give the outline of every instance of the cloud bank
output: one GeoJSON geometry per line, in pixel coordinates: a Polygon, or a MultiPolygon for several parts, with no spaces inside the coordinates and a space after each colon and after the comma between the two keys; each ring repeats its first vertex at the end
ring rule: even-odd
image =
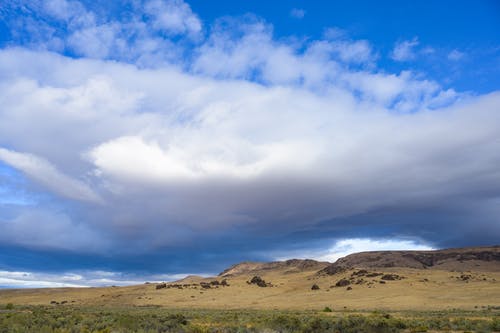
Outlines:
{"type": "Polygon", "coordinates": [[[2,286],[16,288],[49,288],[68,287],[75,288],[101,286],[121,286],[142,284],[146,282],[151,282],[174,281],[182,278],[188,274],[161,275],[137,276],[124,274],[118,272],[96,271],[88,271],[72,272],[60,274],[24,272],[12,271],[0,271],[0,289],[2,286]]]}

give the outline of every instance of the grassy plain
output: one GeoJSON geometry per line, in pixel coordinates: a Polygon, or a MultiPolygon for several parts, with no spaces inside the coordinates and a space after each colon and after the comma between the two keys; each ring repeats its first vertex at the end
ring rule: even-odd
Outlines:
{"type": "Polygon", "coordinates": [[[170,308],[227,309],[316,310],[329,307],[335,310],[377,310],[390,311],[413,310],[419,311],[460,309],[471,310],[500,306],[500,272],[474,272],[468,273],[433,270],[399,269],[376,269],[379,273],[397,274],[404,279],[392,281],[383,281],[380,277],[364,278],[362,285],[354,282],[347,287],[335,287],[336,282],[344,278],[348,278],[357,270],[350,270],[339,274],[318,276],[315,271],[288,273],[279,270],[261,274],[262,278],[274,286],[264,288],[248,283],[252,276],[244,275],[225,278],[230,286],[219,286],[206,289],[200,287],[199,282],[221,281],[221,277],[208,279],[192,278],[175,283],[184,285],[182,289],[175,287],[156,290],[156,284],[147,284],[123,287],[32,289],[0,290],[0,304],[12,303],[18,305],[49,305],[54,302],[83,306],[162,306],[170,308]],[[320,290],[311,290],[312,284],[317,284],[320,290]],[[461,275],[470,275],[466,280],[462,280],[461,275]]]}
{"type": "Polygon", "coordinates": [[[17,306],[12,309],[0,311],[0,333],[27,332],[58,333],[115,333],[136,332],[151,333],[155,332],[204,333],[245,333],[249,332],[282,333],[299,333],[330,332],[355,333],[436,332],[500,332],[500,309],[492,308],[470,311],[457,310],[424,312],[406,311],[395,312],[341,311],[330,311],[254,310],[170,309],[159,307],[109,307],[69,306],[17,306]]]}

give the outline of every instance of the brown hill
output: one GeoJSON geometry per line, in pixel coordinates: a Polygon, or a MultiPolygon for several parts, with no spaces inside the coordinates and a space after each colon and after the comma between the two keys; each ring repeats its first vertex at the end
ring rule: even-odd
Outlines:
{"type": "Polygon", "coordinates": [[[323,269],[318,273],[335,274],[347,270],[357,268],[389,268],[393,267],[402,268],[425,269],[435,269],[451,271],[467,271],[467,270],[500,272],[500,246],[494,246],[490,247],[458,248],[432,251],[384,251],[362,252],[349,255],[340,259],[323,269]]]}
{"type": "Polygon", "coordinates": [[[272,271],[281,271],[285,274],[320,270],[325,268],[331,264],[328,262],[321,262],[309,259],[290,259],[292,260],[270,262],[266,263],[252,262],[243,262],[232,266],[220,273],[218,276],[223,277],[228,277],[249,274],[253,274],[257,275],[272,271]]]}

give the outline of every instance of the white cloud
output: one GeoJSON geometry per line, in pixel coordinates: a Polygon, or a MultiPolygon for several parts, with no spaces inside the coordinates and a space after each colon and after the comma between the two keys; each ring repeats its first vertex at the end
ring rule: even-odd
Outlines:
{"type": "Polygon", "coordinates": [[[82,16],[84,17],[89,14],[85,9],[80,2],[76,1],[58,0],[48,0],[42,2],[44,10],[51,16],[64,21],[68,21],[78,16],[80,20],[82,16]]]}
{"type": "Polygon", "coordinates": [[[449,60],[454,61],[458,61],[464,58],[465,55],[466,54],[458,50],[454,49],[447,56],[449,60]]]}
{"type": "Polygon", "coordinates": [[[348,255],[354,253],[369,251],[383,251],[414,250],[422,251],[427,250],[434,250],[433,247],[410,240],[386,239],[379,240],[363,238],[355,238],[353,239],[346,239],[338,241],[324,254],[318,257],[318,260],[323,260],[333,262],[340,258],[348,255]]]}
{"type": "Polygon", "coordinates": [[[162,150],[156,142],[147,143],[138,137],[122,137],[112,141],[104,143],[93,149],[90,153],[90,157],[92,161],[98,169],[99,174],[111,175],[123,179],[135,179],[141,181],[149,179],[154,182],[162,180],[189,179],[194,177],[195,173],[187,166],[182,163],[183,151],[176,151],[168,153],[162,150]]]}
{"type": "Polygon", "coordinates": [[[41,275],[28,272],[0,271],[0,287],[9,288],[47,288],[70,287],[86,287],[85,285],[79,284],[72,281],[65,282],[65,279],[61,279],[59,274],[55,274],[51,276],[46,274],[41,275]]]}
{"type": "Polygon", "coordinates": [[[294,8],[290,11],[290,16],[294,18],[301,19],[305,17],[306,11],[304,9],[294,8]]]}
{"type": "Polygon", "coordinates": [[[114,47],[116,43],[119,43],[119,39],[120,27],[115,24],[104,24],[106,25],[92,26],[77,30],[69,37],[67,42],[68,46],[78,54],[87,57],[104,59],[109,58],[112,52],[117,51],[114,47]]]}
{"type": "MultiPolygon", "coordinates": [[[[313,146],[305,142],[283,142],[257,145],[234,138],[217,138],[218,142],[207,143],[202,140],[191,142],[184,141],[176,144],[171,144],[169,150],[164,150],[155,142],[148,143],[138,137],[122,137],[100,145],[92,150],[89,155],[100,176],[110,176],[125,180],[160,182],[171,182],[208,179],[213,178],[232,178],[243,179],[254,178],[273,170],[279,170],[283,171],[296,170],[302,166],[308,166],[314,159],[315,150],[313,146]],[[295,158],[298,151],[304,151],[301,161],[290,163],[295,158]]],[[[190,136],[197,136],[194,132],[190,136]]]]}
{"type": "Polygon", "coordinates": [[[25,153],[21,153],[1,148],[0,149],[0,160],[23,172],[28,176],[52,191],[64,197],[72,199],[95,202],[99,202],[100,198],[88,185],[81,181],[72,178],[61,172],[51,164],[45,160],[34,155],[25,153]]]}
{"type": "Polygon", "coordinates": [[[371,100],[386,107],[390,107],[400,112],[415,112],[425,104],[426,109],[436,105],[445,106],[454,102],[457,98],[458,94],[452,90],[447,91],[445,97],[441,88],[436,82],[425,80],[415,78],[413,73],[406,71],[401,72],[399,75],[391,74],[372,74],[362,71],[353,73],[344,73],[343,78],[347,84],[355,91],[361,93],[364,98],[371,100]]]}
{"type": "Polygon", "coordinates": [[[13,25],[15,29],[11,32],[16,36],[21,32],[16,30],[21,26],[25,28],[27,36],[21,37],[30,41],[31,45],[37,48],[60,52],[64,52],[85,57],[104,59],[116,59],[130,61],[145,66],[163,64],[173,60],[182,61],[174,48],[171,38],[186,38],[193,41],[202,38],[202,23],[196,14],[192,12],[190,6],[181,0],[163,0],[133,1],[128,4],[131,8],[131,12],[119,17],[105,17],[102,12],[95,12],[85,6],[82,2],[74,0],[52,0],[44,1],[36,0],[31,2],[21,2],[10,5],[24,14],[13,25]],[[52,24],[55,19],[56,24],[52,24]]]}
{"type": "Polygon", "coordinates": [[[193,72],[221,78],[253,79],[268,84],[275,84],[292,85],[300,83],[316,87],[325,85],[325,81],[338,80],[340,70],[344,71],[345,65],[356,64],[372,64],[376,57],[369,42],[364,40],[354,41],[346,39],[330,39],[314,41],[304,45],[300,43],[295,44],[279,43],[273,40],[272,28],[260,21],[251,20],[245,23],[229,21],[214,30],[207,42],[201,45],[198,50],[192,66],[193,72]]]}
{"type": "Polygon", "coordinates": [[[332,56],[344,63],[349,63],[360,64],[370,62],[375,59],[370,43],[364,40],[355,41],[345,40],[330,40],[326,41],[314,42],[307,51],[307,53],[314,53],[319,54],[323,52],[327,55],[332,56]]]}
{"type": "Polygon", "coordinates": [[[324,39],[328,40],[343,39],[347,37],[348,36],[348,32],[345,30],[338,27],[329,27],[324,30],[323,35],[324,39]]]}
{"type": "Polygon", "coordinates": [[[192,65],[194,72],[199,73],[207,74],[211,76],[226,77],[239,77],[248,78],[252,76],[253,72],[264,64],[267,58],[274,49],[271,28],[262,22],[253,19],[249,22],[241,22],[231,19],[227,19],[217,23],[207,42],[201,45],[196,53],[198,53],[192,65]],[[226,25],[232,26],[227,30],[226,25]]]}
{"type": "MultiPolygon", "coordinates": [[[[124,274],[119,272],[107,271],[81,271],[54,273],[31,272],[21,271],[12,271],[0,270],[0,287],[17,288],[45,288],[68,287],[90,287],[115,286],[137,285],[149,282],[175,281],[194,274],[146,274],[142,275],[124,274]]],[[[195,275],[206,276],[211,276],[211,274],[200,273],[195,275]]]]}
{"type": "Polygon", "coordinates": [[[153,18],[153,26],[155,29],[164,31],[170,34],[183,34],[196,35],[201,31],[202,25],[197,15],[193,13],[189,5],[181,0],[150,0],[145,3],[144,7],[144,11],[153,18]]]}
{"type": "Polygon", "coordinates": [[[396,43],[391,55],[392,59],[396,60],[397,61],[407,61],[412,60],[416,57],[414,49],[419,43],[418,39],[416,37],[411,40],[407,40],[400,42],[396,43]]]}
{"type": "Polygon", "coordinates": [[[293,251],[295,252],[285,254],[285,256],[277,254],[276,260],[284,260],[296,258],[301,259],[312,259],[322,261],[334,262],[340,258],[344,257],[350,254],[368,251],[389,251],[412,250],[417,250],[421,251],[428,250],[434,250],[435,248],[425,244],[413,240],[397,239],[381,239],[359,238],[349,238],[336,241],[334,245],[326,250],[310,251],[293,251]]]}

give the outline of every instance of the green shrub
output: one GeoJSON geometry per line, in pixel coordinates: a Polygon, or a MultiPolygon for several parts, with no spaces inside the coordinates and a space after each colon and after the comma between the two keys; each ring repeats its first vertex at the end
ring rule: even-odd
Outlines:
{"type": "Polygon", "coordinates": [[[270,327],[271,328],[279,332],[280,333],[287,333],[296,332],[300,329],[301,325],[300,321],[297,317],[288,315],[278,315],[271,319],[269,323],[270,327]]]}
{"type": "Polygon", "coordinates": [[[428,327],[424,326],[416,326],[418,327],[411,328],[410,331],[412,333],[421,333],[426,332],[428,331],[428,327]]]}
{"type": "Polygon", "coordinates": [[[490,326],[491,330],[496,331],[500,331],[500,318],[494,318],[491,323],[490,326]]]}

